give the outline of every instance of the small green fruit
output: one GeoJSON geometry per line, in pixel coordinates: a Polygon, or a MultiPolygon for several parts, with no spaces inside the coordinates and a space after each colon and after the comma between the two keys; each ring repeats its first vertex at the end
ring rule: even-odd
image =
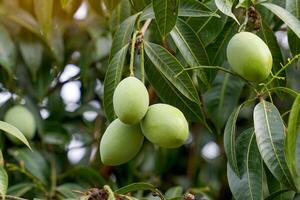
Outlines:
{"type": "Polygon", "coordinates": [[[180,146],[184,143],[188,136],[188,124],[186,119],[181,111],[175,107],[165,104],[155,104],[150,106],[148,110],[144,119],[142,120],[141,125],[142,131],[146,138],[153,143],[168,148],[175,148],[180,146]]]}
{"type": "Polygon", "coordinates": [[[139,124],[135,125],[129,125],[125,124],[118,119],[115,119],[108,127],[105,132],[101,140],[100,145],[100,153],[101,159],[104,164],[113,166],[122,164],[127,162],[133,158],[139,151],[142,146],[144,138],[140,128],[139,124]]]}
{"type": "Polygon", "coordinates": [[[115,112],[119,119],[123,122],[127,124],[135,124],[139,122],[145,115],[147,111],[149,104],[149,96],[146,88],[144,84],[138,79],[134,77],[127,77],[119,83],[115,90],[113,97],[113,104],[115,112]]]}
{"type": "MultiPolygon", "coordinates": [[[[19,105],[18,105],[9,109],[6,113],[4,117],[4,121],[14,126],[20,130],[28,140],[30,140],[34,137],[36,130],[36,123],[33,115],[26,107],[19,105]]],[[[21,144],[21,141],[15,137],[9,134],[8,133],[8,138],[13,142],[16,144],[21,144]]]]}
{"type": "Polygon", "coordinates": [[[238,74],[244,78],[249,81],[260,82],[266,79],[269,75],[271,71],[272,67],[272,55],[268,47],[261,38],[252,33],[248,32],[240,32],[233,36],[229,42],[227,49],[227,55],[228,61],[232,69],[238,74]]]}

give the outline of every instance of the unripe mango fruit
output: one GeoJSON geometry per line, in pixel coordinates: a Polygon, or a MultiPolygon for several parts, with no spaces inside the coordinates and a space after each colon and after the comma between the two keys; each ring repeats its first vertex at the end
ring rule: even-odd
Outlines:
{"type": "Polygon", "coordinates": [[[227,55],[228,61],[233,71],[235,72],[244,78],[249,81],[260,82],[266,79],[269,75],[271,71],[272,67],[272,55],[268,47],[261,38],[254,34],[249,32],[240,32],[233,36],[229,42],[227,48],[227,55]]]}
{"type": "Polygon", "coordinates": [[[149,104],[149,96],[146,88],[144,84],[138,79],[134,77],[127,77],[120,82],[116,88],[114,92],[113,98],[113,102],[114,110],[118,118],[123,122],[127,124],[135,124],[139,122],[145,115],[147,111],[149,104]]]}
{"type": "Polygon", "coordinates": [[[103,164],[109,165],[113,166],[122,164],[127,162],[133,158],[139,151],[143,143],[144,137],[141,131],[139,124],[135,125],[129,125],[122,122],[118,119],[115,119],[108,127],[102,137],[100,144],[100,156],[103,164]]]}
{"type": "Polygon", "coordinates": [[[175,107],[165,104],[155,104],[150,106],[144,118],[141,122],[141,126],[143,134],[149,141],[162,147],[169,148],[175,148],[180,146],[184,143],[188,136],[189,129],[188,128],[188,124],[186,119],[181,111],[175,107]]]}
{"type": "MultiPolygon", "coordinates": [[[[30,140],[34,137],[36,130],[36,123],[33,114],[25,107],[20,105],[16,105],[8,110],[5,115],[4,117],[4,121],[14,126],[20,130],[28,140],[30,140]]],[[[21,141],[15,137],[9,134],[8,133],[8,138],[13,142],[16,144],[21,144],[21,141]]]]}

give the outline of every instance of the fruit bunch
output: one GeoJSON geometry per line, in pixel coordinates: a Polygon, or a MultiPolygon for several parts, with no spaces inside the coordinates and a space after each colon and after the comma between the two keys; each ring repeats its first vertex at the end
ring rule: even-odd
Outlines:
{"type": "Polygon", "coordinates": [[[149,106],[149,96],[145,85],[138,79],[134,77],[127,77],[119,83],[114,92],[113,99],[113,105],[117,118],[108,127],[102,137],[100,144],[100,154],[102,162],[107,165],[119,165],[127,162],[133,158],[138,153],[142,146],[144,140],[144,136],[151,142],[165,148],[175,148],[181,146],[187,138],[189,130],[187,121],[180,110],[170,105],[160,103],[149,106]]]}

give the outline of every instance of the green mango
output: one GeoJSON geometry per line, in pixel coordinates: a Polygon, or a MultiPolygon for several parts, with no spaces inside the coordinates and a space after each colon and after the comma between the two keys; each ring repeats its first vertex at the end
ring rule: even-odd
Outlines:
{"type": "Polygon", "coordinates": [[[167,104],[155,104],[150,106],[148,110],[144,119],[142,120],[141,125],[142,131],[144,135],[149,141],[162,147],[169,148],[175,148],[183,145],[188,136],[189,130],[187,121],[185,117],[181,111],[175,107],[167,104]]]}
{"type": "Polygon", "coordinates": [[[113,166],[122,164],[127,162],[134,158],[141,148],[143,143],[144,137],[141,131],[139,124],[135,125],[129,125],[122,122],[118,119],[115,119],[108,127],[102,137],[100,144],[100,156],[103,164],[113,166]]]}
{"type": "Polygon", "coordinates": [[[233,36],[229,42],[227,48],[227,55],[228,61],[233,71],[240,75],[245,79],[249,81],[258,82],[264,81],[268,77],[271,72],[272,66],[272,55],[268,47],[261,38],[254,34],[249,32],[240,32],[233,36]]]}
{"type": "Polygon", "coordinates": [[[113,104],[115,112],[118,118],[123,122],[127,124],[137,124],[145,115],[147,111],[149,104],[149,96],[146,88],[144,84],[138,79],[134,77],[127,77],[120,82],[116,88],[114,92],[113,99],[113,104]]]}
{"type": "MultiPolygon", "coordinates": [[[[16,105],[8,110],[5,114],[4,119],[4,121],[14,126],[20,130],[23,133],[27,140],[31,140],[35,135],[36,131],[36,122],[33,115],[30,110],[29,110],[25,107],[20,105],[16,105]]],[[[9,134],[7,136],[13,143],[17,144],[21,144],[22,143],[19,139],[9,134]]]]}

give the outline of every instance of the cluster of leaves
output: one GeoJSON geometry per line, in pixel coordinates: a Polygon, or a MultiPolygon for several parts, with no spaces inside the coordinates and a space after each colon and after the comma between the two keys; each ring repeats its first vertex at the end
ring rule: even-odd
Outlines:
{"type": "MultiPolygon", "coordinates": [[[[299,0],[273,1],[235,0],[85,0],[61,0],[57,3],[53,0],[1,0],[0,5],[0,80],[2,93],[9,94],[9,99],[0,106],[0,119],[13,104],[24,103],[34,115],[38,125],[37,135],[30,143],[32,150],[15,146],[1,133],[0,176],[0,194],[9,198],[75,199],[82,195],[87,199],[91,198],[91,188],[108,185],[119,195],[137,191],[134,196],[124,195],[123,199],[156,199],[151,194],[140,190],[150,190],[163,199],[180,199],[185,189],[206,199],[230,199],[232,191],[234,199],[297,199],[299,190],[299,125],[299,71],[296,67],[300,51],[300,14],[299,0]],[[108,123],[115,118],[112,102],[113,92],[120,80],[131,73],[144,81],[149,91],[151,103],[162,101],[179,108],[191,124],[191,133],[189,141],[182,148],[173,150],[159,148],[146,142],[138,156],[128,164],[117,167],[103,166],[99,158],[99,141],[108,123]],[[273,56],[272,76],[261,84],[249,83],[231,71],[226,60],[226,48],[228,42],[234,34],[242,30],[252,31],[261,37],[269,47],[273,56]],[[81,96],[77,102],[65,102],[60,94],[64,86],[69,83],[80,85],[81,96]],[[205,144],[212,141],[218,145],[221,154],[212,159],[205,157],[201,151],[205,144]],[[75,165],[67,158],[74,148],[84,149],[84,157],[75,165]],[[80,72],[66,79],[62,78],[65,68],[70,64],[80,66],[80,72]],[[73,17],[78,8],[87,9],[87,16],[81,20],[73,17]],[[278,43],[275,34],[287,34],[289,46],[278,43]],[[80,147],[71,147],[68,143],[80,140],[80,147]],[[91,121],[85,115],[92,112],[97,115],[91,121]],[[129,184],[136,181],[144,181],[148,183],[129,184]],[[227,163],[228,180],[224,171],[227,163]],[[153,185],[159,187],[165,194],[157,190],[153,185]],[[50,116],[41,116],[46,111],[50,116]]],[[[8,124],[0,123],[0,129],[17,136],[25,142],[20,133],[8,124]]],[[[109,187],[105,186],[104,190],[112,194],[109,187]]]]}

